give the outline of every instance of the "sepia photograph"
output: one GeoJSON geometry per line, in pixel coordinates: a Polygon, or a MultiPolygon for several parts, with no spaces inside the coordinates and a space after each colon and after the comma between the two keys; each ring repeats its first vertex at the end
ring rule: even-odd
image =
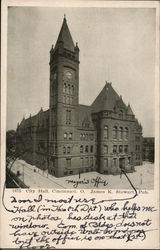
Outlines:
{"type": "Polygon", "coordinates": [[[0,249],[117,249],[159,249],[159,129],[159,5],[158,1],[93,1],[17,0],[4,0],[2,4],[2,26],[1,109],[1,164],[0,243],[0,249]]]}
{"type": "Polygon", "coordinates": [[[155,145],[155,84],[156,12],[154,8],[98,8],[32,7],[8,6],[7,46],[7,95],[6,144],[6,188],[23,188],[98,189],[132,189],[132,182],[136,189],[154,189],[154,177],[155,167],[154,163],[155,145]]]}

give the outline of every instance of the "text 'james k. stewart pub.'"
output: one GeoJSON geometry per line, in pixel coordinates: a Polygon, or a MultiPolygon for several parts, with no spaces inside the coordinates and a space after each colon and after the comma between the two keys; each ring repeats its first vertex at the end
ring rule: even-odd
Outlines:
{"type": "Polygon", "coordinates": [[[134,165],[142,165],[142,128],[132,111],[131,107],[123,102],[122,97],[117,94],[110,83],[106,82],[105,86],[90,106],[79,104],[79,51],[78,44],[74,45],[67,23],[65,16],[63,22],[55,47],[50,48],[50,92],[49,109],[45,111],[41,109],[37,115],[31,116],[27,119],[23,119],[17,128],[17,151],[27,151],[21,157],[26,161],[44,170],[48,169],[49,173],[57,177],[94,171],[104,174],[119,174],[123,168],[126,172],[134,172],[134,165]]]}

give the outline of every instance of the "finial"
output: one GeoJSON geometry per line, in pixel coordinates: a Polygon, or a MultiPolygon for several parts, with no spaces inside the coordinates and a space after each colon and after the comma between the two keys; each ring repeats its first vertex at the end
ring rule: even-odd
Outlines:
{"type": "Polygon", "coordinates": [[[53,43],[52,45],[52,50],[53,48],[53,43]]]}
{"type": "Polygon", "coordinates": [[[64,14],[64,20],[66,20],[66,14],[64,14]]]}

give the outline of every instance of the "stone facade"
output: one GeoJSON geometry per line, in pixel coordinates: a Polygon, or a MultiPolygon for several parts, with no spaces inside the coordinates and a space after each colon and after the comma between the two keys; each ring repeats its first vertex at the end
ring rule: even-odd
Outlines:
{"type": "Polygon", "coordinates": [[[154,141],[154,137],[143,137],[142,150],[142,157],[144,161],[147,161],[154,162],[154,147],[155,143],[154,141]]]}
{"type": "Polygon", "coordinates": [[[31,116],[27,119],[23,119],[17,128],[17,152],[24,151],[23,157],[26,161],[39,167],[45,170],[48,169],[49,173],[58,177],[86,172],[95,171],[104,174],[119,174],[121,169],[125,169],[128,173],[134,171],[134,165],[142,165],[142,128],[132,111],[131,107],[123,102],[122,97],[117,94],[113,88],[111,83],[106,83],[104,87],[91,106],[83,105],[79,104],[79,51],[78,44],[74,45],[67,23],[66,18],[64,18],[63,22],[55,47],[52,46],[50,53],[50,92],[49,109],[45,111],[41,109],[37,115],[31,116]]]}

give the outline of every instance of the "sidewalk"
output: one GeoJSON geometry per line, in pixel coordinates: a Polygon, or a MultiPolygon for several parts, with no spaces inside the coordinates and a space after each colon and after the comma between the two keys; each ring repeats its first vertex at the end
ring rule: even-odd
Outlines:
{"type": "MultiPolygon", "coordinates": [[[[16,174],[18,170],[20,173],[19,177],[25,184],[31,188],[45,188],[70,189],[74,188],[73,181],[76,182],[76,181],[81,182],[77,188],[84,188],[91,189],[95,188],[91,180],[93,179],[100,178],[109,183],[107,185],[105,188],[101,183],[98,188],[105,189],[129,189],[131,188],[129,183],[124,175],[120,178],[120,175],[112,176],[114,175],[103,175],[96,172],[92,172],[86,173],[81,174],[81,178],[79,180],[79,175],[75,175],[71,176],[57,178],[49,174],[47,170],[43,171],[35,166],[29,164],[22,160],[18,160],[12,165],[11,171],[16,174]],[[87,180],[89,184],[86,184],[87,180]],[[85,182],[84,186],[82,182],[85,182]]],[[[136,172],[127,174],[134,186],[138,189],[154,189],[154,164],[148,163],[144,163],[144,165],[135,167],[136,172]]]]}

